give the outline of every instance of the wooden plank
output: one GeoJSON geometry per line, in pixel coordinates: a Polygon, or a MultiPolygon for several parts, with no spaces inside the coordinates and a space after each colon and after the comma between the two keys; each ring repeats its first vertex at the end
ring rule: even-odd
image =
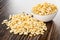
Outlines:
{"type": "Polygon", "coordinates": [[[50,31],[48,35],[47,40],[50,40],[51,35],[54,25],[53,27],[53,23],[50,30],[50,31]]]}
{"type": "Polygon", "coordinates": [[[5,25],[1,25],[2,32],[0,33],[4,36],[0,39],[3,40],[7,40],[9,36],[10,32],[9,34],[9,30],[5,29],[8,27],[5,25]]]}
{"type": "Polygon", "coordinates": [[[0,24],[1,31],[0,32],[0,40],[2,40],[5,34],[6,30],[5,24],[4,26],[0,24]]]}
{"type": "Polygon", "coordinates": [[[26,40],[28,36],[29,35],[26,35],[23,40],[26,40]]]}
{"type": "Polygon", "coordinates": [[[58,30],[55,28],[57,27],[53,21],[52,28],[51,35],[50,36],[50,40],[58,40],[56,39],[60,40],[58,39],[59,37],[58,30]]]}
{"type": "Polygon", "coordinates": [[[13,35],[10,40],[15,40],[17,36],[18,35],[13,34],[13,35]]]}
{"type": "Polygon", "coordinates": [[[38,40],[39,39],[41,35],[38,35],[34,37],[33,40],[38,40]]]}
{"type": "Polygon", "coordinates": [[[22,35],[17,35],[16,39],[14,40],[19,40],[20,39],[22,35]]]}
{"type": "Polygon", "coordinates": [[[8,39],[10,34],[9,31],[5,30],[4,34],[5,32],[5,34],[3,38],[1,39],[3,40],[7,40],[8,39]]]}
{"type": "Polygon", "coordinates": [[[25,36],[26,35],[22,35],[20,39],[18,40],[23,40],[25,36]]]}
{"type": "Polygon", "coordinates": [[[30,37],[28,36],[26,40],[29,40],[30,37]]]}

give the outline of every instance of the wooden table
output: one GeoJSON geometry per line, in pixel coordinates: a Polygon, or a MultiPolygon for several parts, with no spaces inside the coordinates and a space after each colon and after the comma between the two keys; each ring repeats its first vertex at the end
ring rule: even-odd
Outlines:
{"type": "Polygon", "coordinates": [[[50,40],[50,37],[54,26],[52,25],[53,23],[53,21],[48,22],[46,23],[47,27],[47,30],[44,35],[40,35],[33,37],[29,37],[27,34],[27,36],[25,35],[21,35],[10,33],[9,30],[5,29],[8,27],[4,24],[5,25],[0,24],[0,40],[50,40]]]}

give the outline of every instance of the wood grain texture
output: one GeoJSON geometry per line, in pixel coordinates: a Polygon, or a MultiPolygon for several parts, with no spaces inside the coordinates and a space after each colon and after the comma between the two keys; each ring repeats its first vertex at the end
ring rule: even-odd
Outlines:
{"type": "Polygon", "coordinates": [[[55,23],[53,22],[52,26],[53,28],[51,32],[49,33],[51,33],[50,38],[50,40],[59,40],[59,35],[57,30],[56,27],[55,23]]]}
{"type": "Polygon", "coordinates": [[[0,40],[48,40],[46,39],[50,40],[48,38],[51,28],[52,26],[53,28],[52,23],[52,21],[45,23],[47,24],[47,28],[48,28],[46,32],[45,31],[44,35],[39,35],[30,37],[27,35],[28,36],[24,35],[21,35],[10,33],[9,30],[5,29],[8,27],[5,25],[0,24],[0,40]]]}

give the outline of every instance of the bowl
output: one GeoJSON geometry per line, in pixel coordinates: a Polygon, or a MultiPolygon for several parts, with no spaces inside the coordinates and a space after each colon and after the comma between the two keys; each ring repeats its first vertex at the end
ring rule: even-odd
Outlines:
{"type": "Polygon", "coordinates": [[[43,22],[48,22],[52,20],[54,20],[52,19],[56,16],[57,12],[55,12],[55,13],[47,15],[42,15],[44,16],[37,14],[31,13],[34,17],[35,18],[38,20],[45,21],[43,22]]]}

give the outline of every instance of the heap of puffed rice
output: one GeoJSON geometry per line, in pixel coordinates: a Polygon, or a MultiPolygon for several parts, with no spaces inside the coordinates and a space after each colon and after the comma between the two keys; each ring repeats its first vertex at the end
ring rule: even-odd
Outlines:
{"type": "Polygon", "coordinates": [[[23,35],[21,34],[28,35],[29,33],[30,36],[35,35],[43,34],[42,35],[44,34],[44,29],[46,32],[47,29],[46,24],[42,21],[40,21],[32,17],[30,16],[32,15],[28,15],[21,13],[23,14],[18,14],[10,16],[9,19],[10,20],[5,20],[1,23],[4,24],[5,24],[9,27],[6,29],[10,29],[8,28],[12,29],[10,31],[10,33],[14,32],[12,33],[16,34],[23,35]]]}

